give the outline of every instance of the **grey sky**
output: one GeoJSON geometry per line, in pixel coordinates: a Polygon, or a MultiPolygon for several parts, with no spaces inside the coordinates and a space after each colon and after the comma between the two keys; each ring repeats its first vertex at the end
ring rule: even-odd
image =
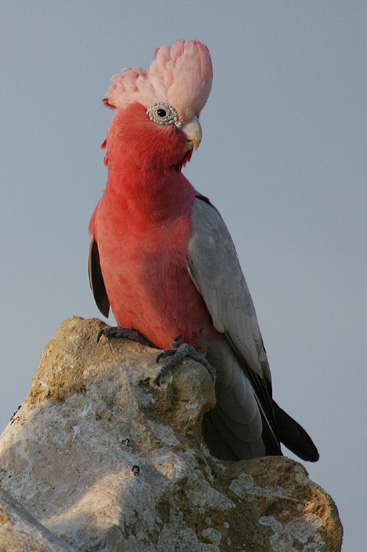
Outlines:
{"type": "Polygon", "coordinates": [[[338,505],[345,528],[344,552],[363,551],[366,502],[366,387],[367,177],[366,171],[367,121],[367,3],[363,1],[191,1],[98,1],[52,2],[4,2],[1,9],[1,244],[1,338],[2,342],[0,424],[2,429],[26,395],[42,349],[63,319],[73,315],[99,317],[87,281],[88,222],[107,178],[100,147],[112,114],[100,101],[109,85],[109,78],[126,66],[149,66],[155,48],[182,38],[195,38],[208,44],[214,63],[213,91],[202,114],[203,142],[185,171],[192,184],[211,199],[222,214],[232,234],[253,297],[272,370],[275,400],[307,428],[320,449],[321,459],[317,465],[306,465],[312,478],[330,492],[338,505]]]}

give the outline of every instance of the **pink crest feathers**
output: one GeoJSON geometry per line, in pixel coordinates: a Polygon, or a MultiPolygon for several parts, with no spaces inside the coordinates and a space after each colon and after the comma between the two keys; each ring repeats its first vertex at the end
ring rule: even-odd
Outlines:
{"type": "Polygon", "coordinates": [[[111,80],[113,83],[110,87],[103,102],[108,106],[115,108],[124,108],[134,102],[139,102],[147,108],[159,102],[167,103],[176,109],[181,122],[186,122],[194,116],[198,116],[207,101],[211,88],[213,72],[210,54],[206,45],[195,40],[179,40],[172,46],[162,46],[156,50],[155,57],[147,71],[137,67],[124,69],[121,74],[114,75],[111,80]]]}

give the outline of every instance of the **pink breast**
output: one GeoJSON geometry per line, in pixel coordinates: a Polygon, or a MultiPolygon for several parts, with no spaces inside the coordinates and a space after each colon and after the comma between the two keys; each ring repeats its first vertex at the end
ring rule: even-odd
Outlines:
{"type": "Polygon", "coordinates": [[[213,332],[212,321],[204,302],[193,283],[187,268],[187,246],[191,228],[189,220],[183,216],[171,222],[170,226],[155,225],[136,231],[130,231],[127,236],[127,230],[119,236],[114,232],[100,240],[100,255],[102,271],[108,296],[116,321],[119,325],[140,330],[157,348],[167,348],[176,336],[185,335],[184,340],[205,353],[209,337],[213,332]]]}

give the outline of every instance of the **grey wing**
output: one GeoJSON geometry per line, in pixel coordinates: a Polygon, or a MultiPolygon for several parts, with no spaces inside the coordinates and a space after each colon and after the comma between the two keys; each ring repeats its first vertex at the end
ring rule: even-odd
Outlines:
{"type": "Polygon", "coordinates": [[[225,334],[240,357],[244,359],[249,368],[260,377],[266,377],[270,382],[271,376],[253,302],[248,287],[241,269],[233,242],[228,230],[222,218],[216,209],[209,203],[197,196],[192,209],[192,224],[193,230],[189,246],[189,270],[191,277],[204,300],[213,320],[214,327],[220,332],[225,334]]]}
{"type": "Polygon", "coordinates": [[[253,303],[230,235],[220,215],[214,207],[200,195],[196,197],[192,210],[192,236],[189,246],[189,272],[211,315],[215,327],[226,338],[209,344],[207,356],[217,372],[216,394],[217,404],[203,419],[203,432],[212,453],[219,458],[230,459],[252,458],[256,456],[281,454],[279,440],[303,460],[318,461],[319,454],[312,440],[305,430],[273,401],[270,370],[253,303]]]}
{"type": "Polygon", "coordinates": [[[207,357],[217,371],[216,397],[217,401],[216,406],[204,418],[203,431],[210,450],[215,456],[226,459],[250,458],[267,454],[281,454],[278,440],[275,433],[270,371],[252,299],[240,266],[233,242],[223,220],[217,210],[208,202],[198,196],[195,200],[192,210],[192,235],[189,245],[189,271],[192,279],[205,302],[216,329],[226,337],[222,342],[215,342],[208,347],[207,357]]]}
{"type": "Polygon", "coordinates": [[[96,242],[92,236],[90,243],[88,264],[89,282],[97,305],[101,313],[107,318],[109,314],[110,305],[106,291],[101,268],[97,242],[96,242]]]}

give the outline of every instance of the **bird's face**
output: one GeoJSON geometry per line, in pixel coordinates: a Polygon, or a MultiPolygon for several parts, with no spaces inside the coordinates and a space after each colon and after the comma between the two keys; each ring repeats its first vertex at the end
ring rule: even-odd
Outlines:
{"type": "Polygon", "coordinates": [[[125,167],[162,170],[174,167],[179,169],[191,158],[192,150],[197,149],[200,143],[202,134],[198,118],[194,117],[189,121],[181,121],[174,107],[164,103],[159,103],[152,105],[148,109],[139,103],[134,103],[123,109],[118,109],[111,123],[108,133],[107,141],[108,157],[113,156],[115,162],[125,167]]]}

